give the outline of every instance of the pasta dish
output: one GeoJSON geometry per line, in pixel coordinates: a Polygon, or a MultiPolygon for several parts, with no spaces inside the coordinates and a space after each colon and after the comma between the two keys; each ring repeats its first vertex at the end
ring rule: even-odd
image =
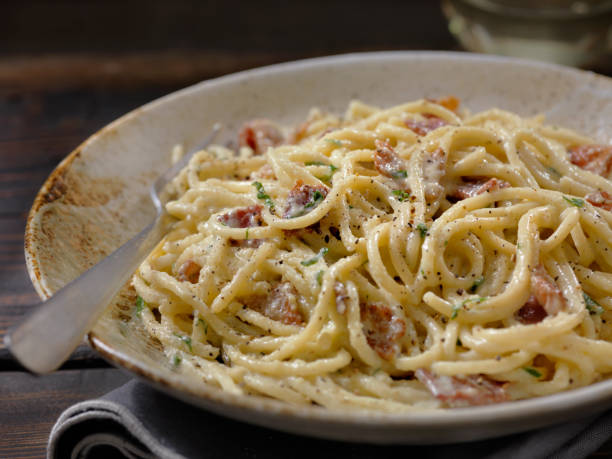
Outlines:
{"type": "Polygon", "coordinates": [[[389,412],[482,405],[545,395],[591,384],[612,373],[612,183],[608,180],[612,167],[612,146],[602,145],[569,130],[544,124],[542,117],[525,118],[496,108],[472,115],[460,109],[458,99],[451,97],[437,100],[421,100],[383,109],[353,101],[342,118],[313,108],[304,123],[288,129],[263,118],[250,121],[240,129],[237,149],[217,145],[197,153],[171,186],[167,212],[177,219],[171,230],[134,275],[135,314],[168,356],[168,366],[233,393],[259,395],[297,404],[315,404],[331,409],[367,409],[389,412]]]}

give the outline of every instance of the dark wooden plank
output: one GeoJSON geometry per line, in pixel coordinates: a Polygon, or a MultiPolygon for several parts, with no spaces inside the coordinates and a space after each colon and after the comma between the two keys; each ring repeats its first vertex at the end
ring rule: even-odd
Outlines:
{"type": "Polygon", "coordinates": [[[400,2],[393,0],[337,0],[332,2],[321,0],[283,2],[275,0],[262,0],[255,2],[228,0],[181,0],[170,2],[162,0],[138,0],[127,2],[60,0],[49,2],[42,0],[3,0],[0,21],[0,53],[73,52],[122,52],[134,50],[171,50],[194,49],[245,51],[253,53],[259,51],[289,52],[293,53],[306,51],[330,54],[352,49],[374,48],[379,49],[393,45],[397,48],[446,49],[453,44],[438,2],[427,0],[400,2]]]}
{"type": "Polygon", "coordinates": [[[99,396],[121,385],[129,379],[127,375],[116,369],[92,369],[63,371],[42,377],[37,377],[18,372],[0,372],[0,451],[0,458],[39,458],[44,456],[48,436],[52,426],[61,412],[74,403],[99,396]]]}
{"type": "Polygon", "coordinates": [[[226,51],[157,51],[155,52],[137,52],[117,54],[99,53],[89,53],[85,55],[70,53],[45,56],[17,56],[7,57],[0,61],[0,86],[9,89],[15,94],[24,89],[42,91],[84,88],[112,88],[116,90],[128,88],[138,91],[141,87],[173,87],[186,86],[202,80],[238,71],[270,64],[323,54],[310,52],[284,53],[261,52],[249,53],[226,51]]]}

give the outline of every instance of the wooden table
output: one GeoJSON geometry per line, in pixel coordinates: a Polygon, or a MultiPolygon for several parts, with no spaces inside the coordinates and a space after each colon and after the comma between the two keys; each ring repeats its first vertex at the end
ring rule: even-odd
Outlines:
{"type": "MultiPolygon", "coordinates": [[[[437,4],[429,1],[408,2],[378,1],[377,8],[362,12],[370,3],[345,0],[337,2],[288,2],[291,6],[267,2],[252,2],[236,5],[229,2],[131,2],[117,14],[104,2],[59,1],[51,3],[6,1],[0,16],[0,458],[43,457],[49,430],[62,410],[75,402],[99,396],[127,381],[129,376],[109,366],[87,347],[80,347],[57,373],[43,377],[35,377],[23,372],[11,358],[1,341],[5,331],[38,301],[27,274],[23,252],[23,231],[28,210],[37,191],[56,164],[90,134],[124,113],[164,94],[201,80],[256,66],[317,55],[377,49],[455,49],[437,4]],[[417,17],[421,28],[407,27],[417,17]]],[[[612,443],[608,443],[596,455],[612,457],[612,443]]]]}

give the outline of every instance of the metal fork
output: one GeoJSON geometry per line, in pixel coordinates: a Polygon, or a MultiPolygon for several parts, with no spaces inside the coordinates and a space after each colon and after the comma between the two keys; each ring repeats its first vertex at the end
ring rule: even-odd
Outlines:
{"type": "Polygon", "coordinates": [[[82,341],[84,336],[94,325],[106,307],[145,258],[162,238],[166,227],[164,223],[166,213],[159,196],[163,189],[187,164],[193,154],[211,143],[221,129],[221,124],[215,124],[211,133],[203,142],[160,176],[150,187],[150,196],[157,213],[154,221],[147,226],[139,233],[93,267],[58,291],[48,300],[40,303],[35,311],[14,327],[5,335],[4,342],[16,359],[31,372],[41,374],[50,372],[58,368],[82,341]]]}

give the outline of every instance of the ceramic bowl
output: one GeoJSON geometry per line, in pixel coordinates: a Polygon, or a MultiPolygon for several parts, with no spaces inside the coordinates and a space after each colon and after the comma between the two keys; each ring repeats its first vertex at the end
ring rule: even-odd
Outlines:
{"type": "MultiPolygon", "coordinates": [[[[256,69],[200,83],[164,97],[127,114],[96,133],[62,161],[42,187],[31,210],[26,228],[26,256],[30,276],[40,296],[45,299],[135,234],[153,217],[146,188],[170,163],[170,150],[179,142],[188,150],[200,142],[218,120],[223,123],[228,136],[236,131],[241,123],[254,117],[266,117],[288,124],[302,120],[313,105],[341,114],[351,99],[358,98],[369,104],[387,106],[424,97],[457,96],[472,112],[496,106],[527,116],[544,113],[549,123],[570,127],[594,137],[599,142],[610,143],[612,134],[612,80],[595,74],[536,62],[461,53],[390,52],[345,55],[308,60],[256,69]]],[[[540,398],[488,406],[401,414],[333,411],[313,406],[295,406],[262,397],[233,395],[173,371],[167,359],[132,317],[135,293],[125,286],[89,335],[90,344],[115,365],[126,368],[145,381],[185,401],[226,416],[285,431],[334,439],[381,443],[445,443],[486,438],[527,430],[603,410],[612,406],[612,379],[583,388],[540,398]]]]}

